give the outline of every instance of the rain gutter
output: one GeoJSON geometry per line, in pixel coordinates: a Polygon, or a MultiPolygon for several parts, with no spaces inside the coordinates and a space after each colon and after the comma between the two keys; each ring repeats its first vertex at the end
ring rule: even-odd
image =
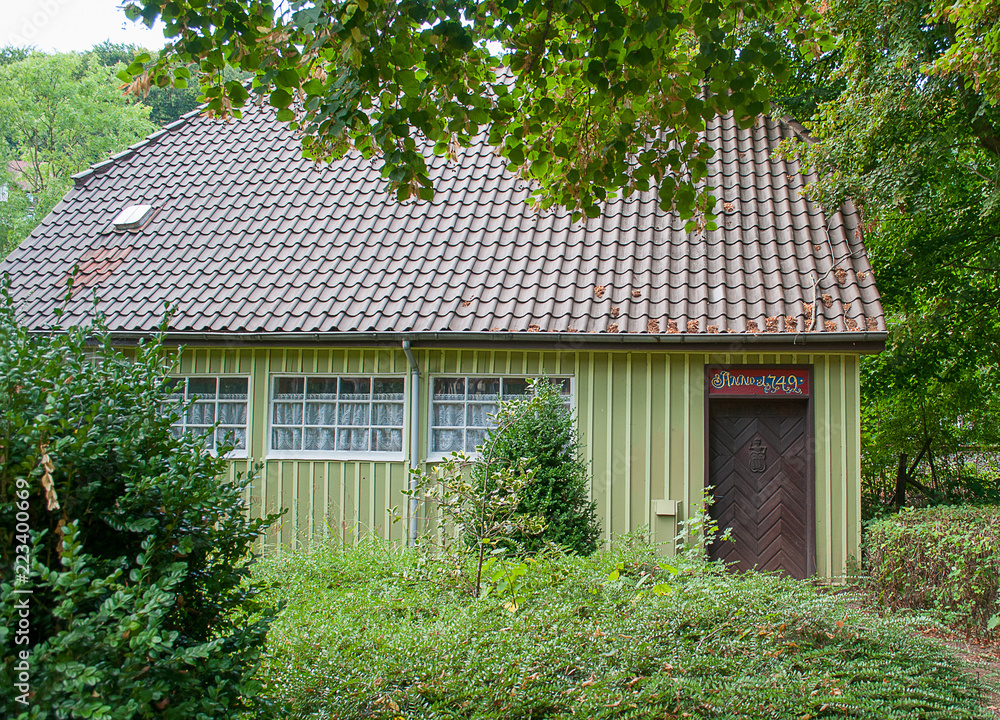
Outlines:
{"type": "Polygon", "coordinates": [[[402,348],[410,367],[409,398],[409,403],[411,414],[410,422],[409,461],[410,472],[409,481],[409,487],[411,494],[409,500],[409,541],[411,546],[415,546],[417,542],[418,530],[417,514],[418,510],[418,500],[416,496],[416,473],[419,463],[419,385],[420,371],[411,347],[411,341],[407,339],[402,339],[402,348]]]}
{"type": "MultiPolygon", "coordinates": [[[[514,332],[444,331],[386,332],[210,332],[169,331],[164,336],[165,342],[207,344],[214,343],[274,346],[285,344],[315,344],[365,346],[387,346],[407,342],[414,344],[444,346],[491,346],[500,345],[523,348],[543,345],[550,349],[574,350],[585,346],[600,345],[610,349],[700,346],[719,351],[725,346],[734,347],[766,345],[797,346],[820,344],[841,346],[852,344],[865,346],[863,352],[878,352],[887,340],[886,331],[783,333],[682,333],[660,334],[616,333],[514,332]]],[[[151,338],[156,333],[142,332],[111,332],[112,339],[125,342],[151,338]]]]}

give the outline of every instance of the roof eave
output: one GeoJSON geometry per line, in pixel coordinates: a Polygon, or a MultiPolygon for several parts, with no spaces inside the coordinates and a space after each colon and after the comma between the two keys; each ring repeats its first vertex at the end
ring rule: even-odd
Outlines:
{"type": "MultiPolygon", "coordinates": [[[[683,349],[687,351],[728,352],[746,352],[750,346],[757,352],[781,350],[787,351],[806,346],[813,350],[873,354],[883,351],[888,334],[884,331],[791,333],[723,333],[719,334],[697,333],[643,334],[620,333],[505,332],[447,331],[359,332],[231,332],[227,333],[171,331],[164,334],[164,341],[171,344],[202,345],[284,346],[289,345],[374,346],[399,346],[404,339],[424,347],[480,347],[498,345],[519,349],[545,347],[549,349],[569,351],[583,349],[683,349]]],[[[112,332],[112,339],[117,342],[132,343],[153,337],[156,333],[142,332],[112,332]]]]}

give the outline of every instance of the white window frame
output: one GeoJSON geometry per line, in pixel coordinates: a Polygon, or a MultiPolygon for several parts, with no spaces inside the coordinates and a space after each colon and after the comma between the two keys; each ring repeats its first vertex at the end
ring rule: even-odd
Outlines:
{"type": "MultiPolygon", "coordinates": [[[[502,380],[507,379],[529,380],[547,378],[554,381],[569,380],[569,393],[566,398],[568,408],[575,414],[575,376],[570,374],[553,374],[549,375],[526,373],[438,373],[429,376],[427,395],[428,400],[427,405],[426,425],[427,431],[426,449],[428,462],[440,462],[452,454],[448,452],[433,451],[433,434],[436,427],[433,423],[434,417],[434,381],[439,378],[463,378],[467,380],[484,379],[500,379],[502,393],[502,380]]],[[[465,453],[473,458],[478,457],[479,453],[474,451],[465,453]]],[[[462,402],[467,411],[469,400],[466,392],[466,399],[462,402]]],[[[469,429],[467,424],[463,429],[469,429]]]]}
{"type": "MultiPolygon", "coordinates": [[[[215,411],[214,416],[218,422],[218,405],[220,401],[218,397],[219,384],[221,380],[230,378],[245,379],[247,383],[246,418],[244,429],[246,439],[244,449],[236,448],[222,457],[229,459],[245,459],[249,457],[249,449],[251,438],[253,398],[253,386],[252,379],[249,374],[231,373],[183,373],[169,375],[170,380],[183,380],[185,384],[185,398],[180,407],[187,405],[187,388],[191,379],[216,379],[215,411]]],[[[180,412],[180,418],[182,431],[186,432],[189,428],[185,412],[180,412]]],[[[213,438],[213,447],[209,449],[212,454],[216,454],[215,442],[213,438]]],[[[230,400],[223,400],[223,402],[237,402],[230,400]]],[[[236,427],[230,424],[225,427],[236,427]]],[[[177,426],[176,422],[171,426],[177,426]]]]}
{"type": "MultiPolygon", "coordinates": [[[[407,456],[407,450],[410,394],[409,389],[409,381],[405,373],[340,373],[272,372],[268,380],[268,390],[266,432],[266,459],[275,459],[373,461],[404,461],[407,456]],[[319,450],[278,450],[273,448],[273,434],[272,427],[274,414],[275,390],[277,381],[283,378],[303,378],[346,379],[357,378],[402,380],[404,384],[403,395],[403,416],[400,428],[402,435],[402,450],[397,452],[393,451],[341,451],[319,450]]],[[[370,425],[371,415],[369,411],[369,422],[368,429],[383,427],[370,425]]],[[[303,398],[303,431],[305,415],[303,398]]],[[[369,405],[374,402],[374,398],[370,398],[369,405]]]]}

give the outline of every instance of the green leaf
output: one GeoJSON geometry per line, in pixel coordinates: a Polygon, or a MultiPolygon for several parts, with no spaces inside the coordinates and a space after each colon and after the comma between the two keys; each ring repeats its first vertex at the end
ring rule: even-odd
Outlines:
{"type": "Polygon", "coordinates": [[[299,75],[297,71],[293,69],[286,68],[279,71],[276,77],[279,85],[288,88],[299,88],[299,75]]]}
{"type": "Polygon", "coordinates": [[[286,90],[278,88],[273,91],[272,92],[269,97],[269,104],[274,107],[279,108],[286,108],[292,103],[292,97],[286,90]]]}

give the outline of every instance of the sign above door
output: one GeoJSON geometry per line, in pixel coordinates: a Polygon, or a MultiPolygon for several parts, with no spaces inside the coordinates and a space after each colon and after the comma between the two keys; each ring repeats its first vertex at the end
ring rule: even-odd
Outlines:
{"type": "Polygon", "coordinates": [[[808,368],[713,368],[709,370],[709,396],[758,396],[807,398],[810,393],[810,373],[808,368]]]}

